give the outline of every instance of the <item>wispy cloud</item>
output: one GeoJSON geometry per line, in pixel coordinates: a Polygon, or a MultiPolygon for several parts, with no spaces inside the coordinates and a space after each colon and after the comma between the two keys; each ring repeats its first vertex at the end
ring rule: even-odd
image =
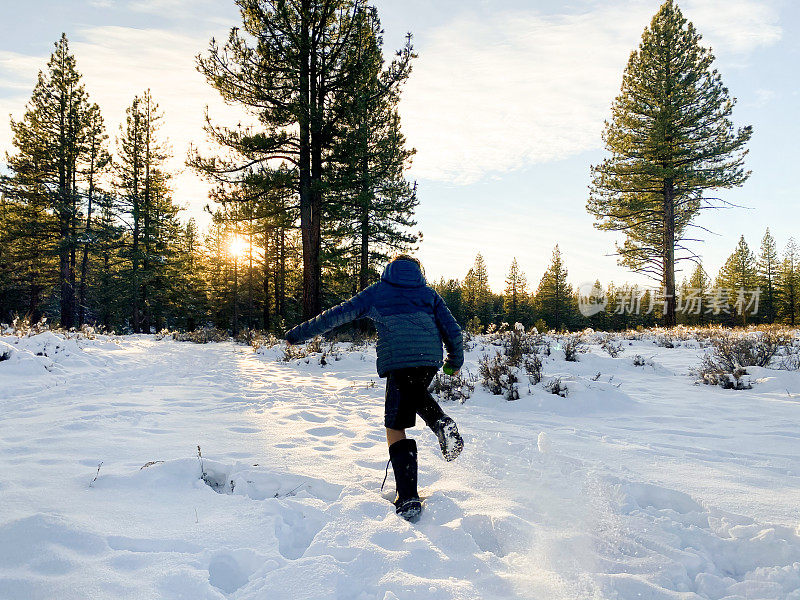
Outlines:
{"type": "Polygon", "coordinates": [[[692,21],[704,37],[704,43],[708,43],[718,56],[723,53],[747,54],[760,47],[772,44],[780,40],[782,32],[779,22],[779,14],[775,7],[766,2],[750,0],[689,0],[683,7],[685,16],[692,21]]]}
{"type": "MultiPolygon", "coordinates": [[[[190,207],[196,216],[207,201],[208,186],[183,165],[190,142],[204,146],[203,117],[205,106],[227,123],[234,123],[245,115],[225,104],[195,69],[195,56],[205,50],[212,32],[184,34],[158,29],[142,29],[114,26],[81,29],[70,44],[91,100],[100,104],[111,139],[119,135],[119,125],[124,122],[126,109],[136,95],[141,95],[148,87],[164,114],[161,136],[171,146],[171,156],[166,167],[176,175],[173,181],[174,197],[179,204],[190,207]]],[[[37,72],[45,67],[47,58],[18,55],[8,52],[0,54],[0,89],[14,87],[13,93],[7,93],[0,100],[0,110],[5,114],[12,112],[16,118],[20,118],[35,81],[37,72]]],[[[6,118],[0,124],[0,148],[10,149],[10,132],[6,118]]]]}
{"type": "MultiPolygon", "coordinates": [[[[475,12],[463,15],[426,36],[420,44],[419,56],[401,104],[408,141],[418,149],[413,172],[418,177],[468,184],[488,176],[499,175],[528,165],[556,160],[601,147],[600,133],[611,103],[618,92],[624,65],[657,7],[656,3],[631,0],[598,7],[573,15],[544,15],[535,11],[494,12],[488,15],[475,12]]],[[[694,0],[686,4],[686,13],[718,53],[743,53],[779,40],[781,32],[775,10],[751,0],[694,0]]]]}

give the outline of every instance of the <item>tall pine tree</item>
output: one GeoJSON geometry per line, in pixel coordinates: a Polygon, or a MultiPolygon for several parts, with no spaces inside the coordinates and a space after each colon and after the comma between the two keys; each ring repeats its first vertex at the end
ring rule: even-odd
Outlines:
{"type": "Polygon", "coordinates": [[[399,85],[408,75],[410,68],[395,74],[396,64],[384,69],[382,31],[375,7],[366,7],[356,13],[356,29],[354,42],[348,46],[348,63],[354,65],[354,78],[342,97],[343,107],[333,151],[334,174],[331,197],[341,199],[333,204],[331,219],[340,223],[337,234],[344,238],[345,255],[357,263],[358,289],[365,289],[377,274],[379,266],[393,253],[410,250],[418,237],[408,230],[414,226],[413,213],[417,204],[416,187],[404,178],[404,170],[409,164],[414,151],[406,148],[406,141],[400,129],[400,118],[397,106],[399,99],[399,85]],[[383,91],[388,86],[390,93],[383,91]]]}
{"type": "MultiPolygon", "coordinates": [[[[198,57],[198,69],[226,100],[246,107],[258,117],[259,129],[245,131],[208,124],[207,131],[215,142],[233,152],[227,159],[201,157],[195,152],[190,155],[189,163],[211,178],[228,184],[247,179],[265,193],[274,188],[288,188],[296,194],[303,253],[303,316],[307,318],[320,312],[322,304],[322,282],[323,214],[330,214],[328,193],[331,183],[331,154],[345,108],[347,91],[357,79],[358,69],[365,65],[353,60],[352,45],[358,43],[360,15],[366,10],[364,0],[300,0],[288,3],[281,0],[236,0],[243,20],[242,28],[232,27],[226,44],[221,49],[212,38],[207,55],[198,57]]],[[[406,77],[412,53],[409,41],[389,67],[378,95],[393,95],[395,86],[406,77]]]]}
{"type": "Polygon", "coordinates": [[[551,263],[541,279],[534,298],[534,305],[537,319],[543,319],[550,329],[560,330],[570,328],[575,318],[575,299],[571,285],[567,281],[568,272],[563,262],[559,246],[556,244],[552,256],[551,263]]]}
{"type": "Polygon", "coordinates": [[[11,236],[29,238],[16,244],[16,249],[25,253],[24,262],[40,271],[38,275],[29,269],[25,276],[31,312],[38,312],[41,293],[49,286],[51,269],[57,269],[58,303],[61,326],[70,327],[76,324],[76,262],[78,222],[82,199],[78,184],[81,166],[86,157],[85,141],[89,103],[74,56],[70,52],[66,35],[62,34],[48,62],[46,71],[39,71],[38,79],[21,121],[10,120],[16,154],[6,156],[13,176],[5,181],[3,188],[10,202],[16,203],[14,213],[23,219],[12,225],[11,236]],[[52,265],[54,257],[58,266],[52,265]]]}
{"type": "Polygon", "coordinates": [[[505,282],[506,284],[504,296],[504,309],[507,321],[509,324],[513,325],[518,322],[522,322],[525,315],[528,294],[527,289],[527,280],[525,275],[521,270],[515,257],[509,269],[505,282]]]}
{"type": "Polygon", "coordinates": [[[779,314],[794,327],[797,322],[800,309],[800,254],[793,238],[789,238],[784,253],[784,257],[780,267],[779,300],[779,314]]]}
{"type": "Polygon", "coordinates": [[[757,288],[758,284],[756,261],[755,257],[742,234],[736,249],[729,257],[718,275],[716,285],[720,289],[728,290],[728,301],[733,308],[732,313],[733,318],[740,317],[742,325],[746,325],[748,313],[753,309],[748,310],[748,305],[750,301],[749,294],[757,288]]]}
{"type": "Polygon", "coordinates": [[[761,290],[761,302],[763,318],[768,323],[774,323],[777,313],[777,284],[780,263],[774,239],[767,228],[761,243],[760,253],[757,264],[757,272],[758,284],[761,290]]]}
{"type": "Polygon", "coordinates": [[[686,247],[688,229],[699,210],[720,205],[718,199],[704,197],[704,191],[741,186],[750,174],[743,169],[746,143],[753,133],[750,126],[735,130],[730,119],[735,100],[730,97],[717,70],[712,68],[714,57],[710,50],[700,45],[701,36],[685,18],[673,0],[666,0],[643,33],[641,45],[631,55],[624,73],[621,92],[613,104],[611,121],[606,123],[603,139],[611,156],[592,169],[593,177],[587,209],[596,217],[598,229],[625,232],[626,240],[618,250],[621,264],[659,280],[665,288],[666,300],[663,323],[669,327],[676,323],[675,262],[696,256],[686,247]]]}

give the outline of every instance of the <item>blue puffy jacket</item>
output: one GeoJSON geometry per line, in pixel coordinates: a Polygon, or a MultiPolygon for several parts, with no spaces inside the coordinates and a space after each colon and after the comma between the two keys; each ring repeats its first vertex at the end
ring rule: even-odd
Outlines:
{"type": "Polygon", "coordinates": [[[388,263],[379,281],[345,302],[322,313],[316,317],[295,327],[286,333],[285,339],[291,343],[298,343],[354,320],[366,317],[374,321],[378,333],[377,356],[377,371],[382,378],[390,371],[402,368],[421,366],[442,366],[442,342],[447,347],[448,353],[445,363],[458,370],[464,362],[462,335],[460,328],[444,302],[437,292],[428,286],[418,265],[413,261],[401,259],[388,263]]]}

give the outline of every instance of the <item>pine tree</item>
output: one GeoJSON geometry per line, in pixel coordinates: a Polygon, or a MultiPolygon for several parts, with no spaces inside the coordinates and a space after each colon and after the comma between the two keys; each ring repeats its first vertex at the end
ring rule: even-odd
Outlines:
{"type": "MultiPolygon", "coordinates": [[[[243,20],[242,28],[233,28],[223,49],[212,38],[207,55],[198,57],[198,69],[228,102],[237,103],[249,109],[258,117],[259,129],[242,130],[208,125],[207,132],[214,141],[234,152],[231,159],[204,158],[195,152],[190,155],[189,163],[210,178],[222,184],[236,184],[245,179],[263,192],[278,188],[292,191],[298,198],[303,257],[303,316],[307,318],[321,311],[323,231],[328,230],[322,215],[330,213],[330,156],[346,104],[346,91],[354,83],[360,64],[351,60],[354,55],[349,49],[358,39],[358,21],[365,8],[364,0],[300,0],[290,3],[279,0],[237,0],[243,20]]],[[[410,40],[389,67],[378,95],[391,95],[396,85],[406,77],[412,55],[410,40]]]]}
{"type": "Polygon", "coordinates": [[[150,297],[153,285],[161,285],[155,281],[163,264],[163,258],[159,253],[159,236],[163,219],[171,219],[177,211],[172,205],[168,187],[169,175],[162,168],[167,156],[166,150],[157,137],[162,116],[150,93],[147,89],[141,97],[136,96],[126,112],[126,122],[120,126],[121,136],[118,141],[117,185],[120,190],[130,221],[130,246],[127,250],[130,267],[131,326],[134,332],[149,331],[153,323],[153,309],[150,297]]]}
{"type": "Polygon", "coordinates": [[[506,317],[508,323],[512,325],[523,320],[524,308],[527,302],[527,280],[524,274],[519,267],[515,257],[512,261],[505,283],[506,285],[504,299],[504,310],[506,317]]]}
{"type": "Polygon", "coordinates": [[[561,330],[570,326],[575,316],[575,299],[571,285],[567,281],[568,272],[562,260],[559,246],[555,245],[550,265],[540,281],[534,300],[537,318],[543,319],[551,329],[561,330]]]}
{"type": "Polygon", "coordinates": [[[78,300],[78,324],[84,324],[86,320],[87,298],[87,289],[89,274],[89,259],[90,250],[95,240],[93,228],[93,212],[96,207],[96,197],[98,193],[103,191],[98,188],[98,180],[107,169],[111,161],[111,156],[106,147],[108,136],[105,131],[105,126],[100,107],[96,104],[92,104],[89,108],[86,115],[87,123],[85,144],[87,148],[87,163],[83,173],[87,183],[86,200],[87,198],[85,225],[80,240],[83,245],[83,252],[80,271],[80,282],[78,300]]]}
{"type": "Polygon", "coordinates": [[[778,295],[779,305],[779,315],[795,327],[800,309],[800,263],[800,255],[793,238],[789,238],[784,253],[784,258],[780,266],[779,291],[778,295]]]}
{"type": "Polygon", "coordinates": [[[702,324],[707,321],[706,312],[707,308],[706,304],[708,297],[710,282],[708,277],[703,268],[702,264],[698,262],[687,283],[687,286],[689,294],[684,295],[683,299],[686,316],[686,322],[690,324],[702,324]]]}
{"type": "Polygon", "coordinates": [[[488,282],[488,275],[485,261],[480,253],[477,253],[473,266],[468,272],[463,283],[463,300],[465,311],[465,316],[468,321],[476,317],[481,327],[486,327],[493,319],[492,295],[488,282]]]}
{"type": "Polygon", "coordinates": [[[749,248],[742,234],[736,249],[729,257],[719,273],[716,284],[718,289],[724,289],[728,291],[728,301],[733,307],[732,318],[740,317],[742,325],[746,325],[749,300],[743,303],[746,294],[750,293],[758,287],[758,280],[755,256],[749,248]]]}
{"type": "MultiPolygon", "coordinates": [[[[65,327],[74,326],[76,318],[76,233],[81,201],[77,182],[81,164],[85,157],[84,137],[89,107],[88,100],[74,56],[70,52],[66,35],[62,34],[48,62],[46,71],[41,71],[21,121],[10,120],[16,154],[7,156],[8,165],[13,175],[4,185],[5,193],[31,221],[19,221],[16,235],[29,237],[32,242],[22,242],[17,249],[28,244],[27,262],[45,273],[57,268],[60,322],[65,327]],[[53,266],[53,257],[57,257],[57,266],[53,266]]],[[[32,274],[29,282],[30,296],[34,310],[38,309],[39,294],[50,282],[32,274]]]]}
{"type": "Polygon", "coordinates": [[[97,310],[97,322],[107,330],[123,325],[129,317],[127,300],[129,299],[127,283],[123,275],[123,270],[126,259],[121,253],[124,243],[125,230],[119,218],[120,204],[118,197],[114,194],[105,191],[98,194],[97,201],[98,215],[93,236],[93,245],[98,255],[97,275],[94,293],[97,310]]]}
{"type": "Polygon", "coordinates": [[[769,228],[767,228],[761,243],[760,253],[757,264],[757,270],[758,284],[761,289],[761,304],[763,307],[763,312],[764,320],[769,323],[774,323],[777,312],[777,281],[779,269],[779,260],[774,238],[770,234],[769,228]]]}
{"type": "Polygon", "coordinates": [[[452,279],[446,280],[442,277],[433,287],[446,303],[453,316],[463,329],[466,325],[467,319],[464,307],[462,285],[458,279],[452,279]]]}
{"type": "Polygon", "coordinates": [[[743,170],[744,147],[753,132],[750,126],[735,131],[730,119],[735,100],[730,98],[718,72],[712,66],[714,55],[700,44],[701,37],[683,15],[673,0],[666,0],[644,32],[641,44],[631,55],[624,73],[621,92],[613,104],[611,121],[606,124],[603,138],[611,156],[592,169],[593,177],[587,210],[597,218],[596,226],[601,229],[626,232],[626,240],[618,250],[621,264],[650,276],[662,283],[666,295],[665,326],[675,325],[675,261],[696,258],[686,247],[686,232],[700,209],[716,206],[713,199],[703,197],[704,191],[741,186],[750,174],[743,170]]]}
{"type": "Polygon", "coordinates": [[[342,115],[338,123],[338,134],[332,150],[333,171],[331,197],[339,200],[332,203],[331,220],[340,222],[335,234],[343,239],[344,255],[358,264],[358,289],[365,289],[378,273],[378,266],[386,261],[392,253],[410,250],[419,238],[408,230],[414,226],[413,213],[418,203],[415,184],[411,185],[404,177],[404,170],[409,164],[414,151],[406,148],[406,141],[401,131],[398,108],[400,83],[407,77],[409,69],[396,75],[384,68],[382,32],[377,12],[373,6],[356,13],[355,43],[349,45],[347,62],[354,65],[354,78],[344,93],[342,115]],[[388,94],[382,90],[394,78],[396,83],[388,94]]]}

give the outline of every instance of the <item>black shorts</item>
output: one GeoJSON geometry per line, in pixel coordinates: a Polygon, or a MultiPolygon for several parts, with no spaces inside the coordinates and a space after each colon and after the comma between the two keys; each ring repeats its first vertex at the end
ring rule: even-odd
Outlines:
{"type": "Polygon", "coordinates": [[[437,419],[441,409],[428,391],[428,387],[438,371],[438,367],[412,367],[389,371],[386,380],[385,405],[385,416],[384,421],[385,427],[392,429],[406,429],[414,426],[416,422],[416,414],[419,413],[427,423],[430,418],[437,419]]]}

